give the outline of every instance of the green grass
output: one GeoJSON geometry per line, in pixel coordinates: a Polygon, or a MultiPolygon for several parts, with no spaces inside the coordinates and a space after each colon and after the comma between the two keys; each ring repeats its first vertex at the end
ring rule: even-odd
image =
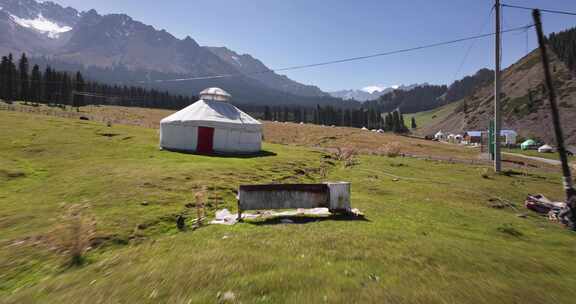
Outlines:
{"type": "Polygon", "coordinates": [[[423,128],[436,122],[442,121],[446,116],[452,114],[455,109],[459,106],[460,102],[454,102],[429,111],[408,114],[404,114],[404,119],[405,123],[410,129],[410,123],[413,116],[416,119],[417,129],[423,128]]]}
{"type": "Polygon", "coordinates": [[[330,167],[328,179],[352,181],[352,204],[366,214],[366,221],[329,220],[312,221],[305,224],[277,224],[273,222],[244,223],[233,226],[208,226],[195,231],[179,232],[175,229],[174,214],[182,212],[194,193],[204,185],[209,188],[210,212],[225,207],[235,210],[234,188],[243,183],[318,181],[317,170],[322,164],[322,154],[305,148],[266,144],[263,148],[277,155],[258,158],[222,158],[162,152],[157,149],[157,131],[134,127],[116,126],[109,128],[97,123],[12,113],[0,112],[0,211],[0,303],[215,303],[218,299],[217,294],[232,291],[238,301],[246,303],[366,303],[571,303],[575,296],[576,272],[574,234],[537,216],[517,217],[526,193],[544,193],[553,198],[561,198],[562,192],[558,175],[534,171],[529,175],[491,175],[484,179],[485,168],[412,159],[360,156],[357,165],[347,169],[338,163],[330,167]],[[49,233],[62,209],[61,203],[88,203],[98,222],[98,235],[107,239],[103,246],[91,250],[83,267],[63,268],[64,258],[41,243],[34,245],[30,241],[49,233]],[[518,210],[493,208],[493,197],[501,197],[513,202],[518,210]],[[134,229],[141,223],[149,224],[147,229],[134,229]],[[109,138],[101,133],[119,134],[109,138]],[[303,169],[309,174],[296,174],[303,169]]]}

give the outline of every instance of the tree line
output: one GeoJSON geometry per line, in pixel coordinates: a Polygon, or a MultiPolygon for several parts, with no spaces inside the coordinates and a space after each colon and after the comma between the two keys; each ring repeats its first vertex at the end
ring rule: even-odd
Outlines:
{"type": "MultiPolygon", "coordinates": [[[[0,68],[0,99],[8,102],[17,101],[23,101],[34,105],[43,104],[58,106],[72,106],[77,108],[87,105],[114,105],[134,107],[160,108],[167,109],[181,109],[197,101],[197,97],[170,94],[169,92],[135,86],[120,86],[85,80],[81,72],[72,73],[64,71],[59,71],[49,66],[42,69],[36,63],[30,69],[30,63],[25,53],[16,61],[12,54],[1,57],[0,68]]],[[[305,123],[375,129],[399,133],[405,133],[409,131],[405,125],[403,116],[400,111],[396,109],[385,114],[376,107],[352,109],[339,108],[330,105],[313,107],[293,106],[266,106],[262,107],[245,105],[239,105],[239,107],[256,116],[260,115],[265,120],[287,122],[305,123]]],[[[411,125],[415,127],[415,120],[411,125]]]]}
{"type": "MultiPolygon", "coordinates": [[[[281,122],[310,123],[319,125],[351,127],[360,128],[364,127],[370,129],[381,129],[388,132],[405,133],[409,131],[405,124],[403,114],[396,110],[389,112],[385,114],[373,108],[346,109],[338,108],[331,106],[322,106],[318,105],[314,108],[296,107],[275,107],[265,106],[260,111],[264,120],[281,122]]],[[[414,119],[411,124],[415,129],[416,123],[414,119]]],[[[253,107],[251,107],[252,112],[258,111],[253,107]]]]}
{"type": "Polygon", "coordinates": [[[548,38],[549,44],[561,61],[563,61],[566,65],[572,72],[576,72],[576,28],[571,28],[571,29],[563,31],[556,33],[551,33],[548,38]]]}
{"type": "Polygon", "coordinates": [[[196,101],[196,97],[171,94],[167,92],[135,86],[125,86],[104,84],[94,81],[86,81],[81,72],[71,73],[57,70],[47,65],[43,70],[36,64],[30,68],[30,63],[25,53],[16,61],[12,54],[1,57],[0,66],[0,99],[7,101],[21,101],[30,102],[35,104],[66,105],[78,107],[90,104],[98,104],[171,109],[179,109],[189,105],[196,101]]]}

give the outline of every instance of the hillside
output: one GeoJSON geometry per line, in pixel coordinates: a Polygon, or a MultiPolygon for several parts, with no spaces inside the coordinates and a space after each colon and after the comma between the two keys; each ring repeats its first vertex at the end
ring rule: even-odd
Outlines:
{"type": "MultiPolygon", "coordinates": [[[[413,117],[416,121],[417,125],[417,129],[412,131],[420,135],[420,131],[430,126],[446,119],[459,107],[460,103],[458,102],[453,102],[446,105],[441,106],[432,110],[413,113],[404,114],[404,119],[406,124],[410,123],[413,117]]],[[[412,126],[408,125],[406,126],[410,128],[412,126]]]]}
{"type": "MultiPolygon", "coordinates": [[[[350,168],[325,153],[302,147],[266,143],[264,147],[272,156],[257,158],[219,158],[158,151],[156,130],[118,125],[110,127],[100,123],[0,111],[0,127],[12,131],[0,133],[0,229],[0,303],[137,302],[215,302],[228,290],[238,301],[277,303],[312,302],[348,303],[351,298],[364,302],[440,303],[451,302],[545,302],[551,298],[560,303],[569,303],[573,298],[573,235],[537,216],[518,217],[515,210],[494,208],[494,197],[500,197],[518,206],[527,193],[542,192],[554,197],[562,196],[558,175],[530,169],[530,176],[517,175],[481,177],[482,167],[403,158],[360,155],[350,168]],[[344,219],[293,219],[297,224],[284,224],[274,219],[228,227],[208,226],[194,231],[178,232],[174,223],[177,214],[195,215],[185,206],[201,187],[208,187],[209,214],[220,208],[235,208],[234,191],[239,184],[277,181],[314,182],[325,180],[349,180],[353,186],[353,205],[366,213],[366,221],[348,221],[344,219]],[[55,251],[46,237],[57,225],[57,220],[67,204],[84,203],[97,221],[96,236],[86,264],[77,268],[63,268],[65,257],[55,251]]],[[[292,125],[304,132],[308,126],[292,125]]]]}
{"type": "Polygon", "coordinates": [[[415,113],[423,111],[429,111],[458,100],[469,95],[478,88],[483,86],[493,79],[493,72],[487,69],[481,69],[474,74],[455,81],[449,85],[436,85],[424,84],[412,87],[409,89],[396,89],[381,95],[377,99],[365,102],[362,107],[376,109],[382,112],[391,112],[397,109],[404,113],[415,113]]]}
{"type": "MultiPolygon", "coordinates": [[[[502,72],[502,110],[503,128],[514,129],[523,137],[537,138],[550,143],[554,143],[554,138],[547,95],[543,94],[543,74],[538,51],[535,50],[502,72]]],[[[444,119],[430,121],[430,124],[422,125],[418,132],[422,135],[430,135],[435,133],[439,130],[450,132],[462,132],[468,130],[486,130],[493,115],[493,84],[489,84],[478,89],[471,95],[459,101],[459,107],[453,107],[448,115],[444,115],[444,119]]],[[[576,143],[576,81],[572,78],[572,74],[558,58],[552,54],[551,62],[556,90],[564,132],[567,142],[572,144],[576,143]]]]}

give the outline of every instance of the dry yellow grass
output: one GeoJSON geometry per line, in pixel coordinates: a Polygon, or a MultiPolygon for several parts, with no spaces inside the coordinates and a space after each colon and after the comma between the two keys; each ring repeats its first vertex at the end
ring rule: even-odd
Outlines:
{"type": "Polygon", "coordinates": [[[461,146],[430,141],[412,137],[402,136],[390,133],[378,133],[354,128],[340,127],[324,127],[310,124],[304,125],[289,123],[283,123],[265,122],[264,137],[266,141],[275,143],[316,147],[321,148],[348,148],[353,149],[365,154],[371,154],[386,145],[394,142],[400,152],[406,155],[427,157],[426,156],[445,159],[466,160],[477,159],[478,150],[461,146]]]}
{"type": "MultiPolygon", "coordinates": [[[[266,142],[317,148],[332,151],[339,149],[352,149],[361,154],[378,154],[382,152],[382,148],[394,143],[395,150],[401,151],[401,155],[449,161],[459,161],[480,162],[484,161],[480,155],[479,149],[452,144],[421,139],[416,137],[402,136],[391,133],[377,133],[356,128],[320,126],[312,124],[302,124],[264,121],[264,138],[266,142]]],[[[113,106],[90,106],[82,107],[79,112],[71,108],[64,109],[47,107],[47,106],[34,107],[17,104],[13,106],[22,111],[30,111],[69,118],[77,118],[85,116],[93,120],[115,124],[131,125],[149,128],[159,128],[159,123],[161,119],[175,112],[171,110],[113,106]]],[[[528,165],[556,171],[556,166],[545,164],[537,161],[506,155],[503,158],[511,164],[517,163],[521,166],[528,165]]]]}

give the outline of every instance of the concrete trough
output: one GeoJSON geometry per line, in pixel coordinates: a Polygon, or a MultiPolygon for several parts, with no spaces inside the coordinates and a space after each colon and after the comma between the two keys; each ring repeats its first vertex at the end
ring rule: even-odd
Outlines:
{"type": "Polygon", "coordinates": [[[348,212],[351,210],[350,203],[350,182],[327,182],[320,184],[280,184],[258,185],[242,185],[239,187],[238,208],[238,218],[240,219],[243,211],[252,210],[287,209],[308,208],[327,208],[332,212],[348,212]]]}

